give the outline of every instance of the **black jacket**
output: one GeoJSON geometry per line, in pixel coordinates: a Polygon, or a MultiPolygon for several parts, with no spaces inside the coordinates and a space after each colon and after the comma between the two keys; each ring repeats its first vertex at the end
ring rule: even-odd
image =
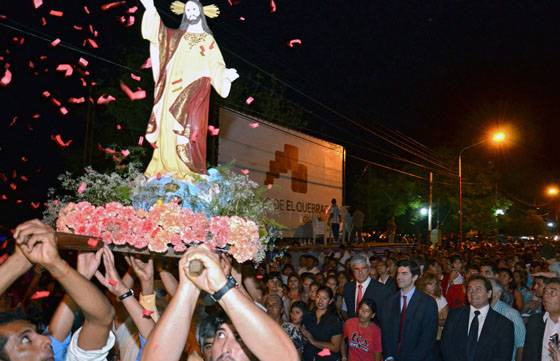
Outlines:
{"type": "Polygon", "coordinates": [[[546,324],[543,320],[544,313],[539,313],[531,316],[530,317],[526,326],[526,335],[525,342],[523,350],[523,361],[540,361],[542,357],[542,352],[543,340],[545,329],[546,324]]]}
{"type": "MultiPolygon", "coordinates": [[[[376,315],[378,319],[383,312],[387,300],[391,293],[390,289],[376,280],[372,278],[368,286],[364,292],[362,299],[369,299],[374,301],[377,309],[376,315]]],[[[347,308],[347,312],[348,318],[356,317],[356,313],[355,311],[356,307],[355,303],[356,287],[357,283],[354,281],[345,284],[343,292],[344,301],[347,308]]]]}
{"type": "Polygon", "coordinates": [[[397,356],[397,345],[400,328],[401,307],[400,303],[401,296],[400,292],[394,293],[388,300],[386,308],[381,320],[383,357],[386,358],[392,356],[398,361],[430,361],[435,360],[434,349],[434,344],[436,340],[438,321],[438,311],[436,302],[433,298],[416,289],[407,305],[406,315],[403,333],[403,340],[401,341],[400,354],[397,356]]]}
{"type": "MultiPolygon", "coordinates": [[[[511,361],[514,347],[514,327],[512,322],[508,319],[495,311],[490,307],[481,331],[476,349],[475,360],[480,361],[511,361]]],[[[441,350],[444,361],[467,361],[467,350],[469,319],[470,306],[465,306],[450,311],[444,327],[441,342],[441,350]]]]}

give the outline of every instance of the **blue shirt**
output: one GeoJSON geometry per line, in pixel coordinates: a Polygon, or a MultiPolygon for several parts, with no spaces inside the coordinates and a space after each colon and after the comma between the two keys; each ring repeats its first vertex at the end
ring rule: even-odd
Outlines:
{"type": "Polygon", "coordinates": [[[515,356],[517,348],[523,347],[525,342],[526,330],[523,320],[520,315],[518,311],[499,300],[498,300],[496,304],[492,306],[492,309],[502,315],[508,319],[513,322],[514,328],[514,348],[513,352],[512,361],[515,361],[515,356]]]}
{"type": "Polygon", "coordinates": [[[51,341],[51,346],[54,356],[54,360],[57,361],[65,361],[67,352],[71,339],[72,333],[69,333],[63,342],[58,341],[53,335],[48,334],[48,327],[46,331],[46,333],[51,341]]]}

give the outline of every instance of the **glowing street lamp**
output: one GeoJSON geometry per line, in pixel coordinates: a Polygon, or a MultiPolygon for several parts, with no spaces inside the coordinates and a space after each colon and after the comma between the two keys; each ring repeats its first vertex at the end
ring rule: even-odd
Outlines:
{"type": "Polygon", "coordinates": [[[551,185],[546,188],[546,195],[551,197],[555,197],[559,195],[560,194],[560,190],[557,186],[553,185],[551,185]]]}
{"type": "Polygon", "coordinates": [[[506,142],[507,138],[507,133],[501,130],[498,130],[491,133],[489,137],[479,142],[475,143],[463,148],[459,153],[458,162],[459,191],[459,230],[458,234],[459,238],[459,243],[463,242],[462,241],[463,235],[463,228],[462,221],[463,217],[462,202],[462,156],[463,152],[467,150],[483,144],[489,142],[491,142],[497,145],[500,145],[506,142]]]}
{"type": "Polygon", "coordinates": [[[420,215],[424,217],[427,216],[429,211],[428,212],[428,208],[424,207],[422,207],[421,209],[420,207],[419,213],[420,211],[420,215]]]}

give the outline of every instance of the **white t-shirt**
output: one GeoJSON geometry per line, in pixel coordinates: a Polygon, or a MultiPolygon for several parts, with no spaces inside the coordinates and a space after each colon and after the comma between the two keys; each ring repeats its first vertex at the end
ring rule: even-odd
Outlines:
{"type": "Polygon", "coordinates": [[[442,311],[448,304],[445,298],[446,297],[441,296],[437,298],[436,297],[436,301],[438,309],[438,313],[442,311]]]}
{"type": "Polygon", "coordinates": [[[67,350],[66,361],[106,361],[108,353],[113,347],[115,343],[115,335],[110,331],[106,345],[102,348],[98,350],[85,350],[81,349],[78,345],[78,339],[82,328],[80,327],[73,335],[69,346],[67,350]]]}

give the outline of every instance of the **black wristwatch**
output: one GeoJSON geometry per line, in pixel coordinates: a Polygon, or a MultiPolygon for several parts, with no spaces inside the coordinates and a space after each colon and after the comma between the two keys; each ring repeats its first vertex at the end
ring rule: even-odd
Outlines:
{"type": "Polygon", "coordinates": [[[230,275],[228,275],[226,284],[219,290],[213,294],[209,295],[215,302],[217,302],[230,290],[238,286],[238,284],[234,278],[230,275]]]}
{"type": "Polygon", "coordinates": [[[118,298],[121,302],[127,298],[131,296],[134,296],[134,291],[131,289],[128,290],[128,291],[123,294],[119,296],[118,297],[118,298]]]}

